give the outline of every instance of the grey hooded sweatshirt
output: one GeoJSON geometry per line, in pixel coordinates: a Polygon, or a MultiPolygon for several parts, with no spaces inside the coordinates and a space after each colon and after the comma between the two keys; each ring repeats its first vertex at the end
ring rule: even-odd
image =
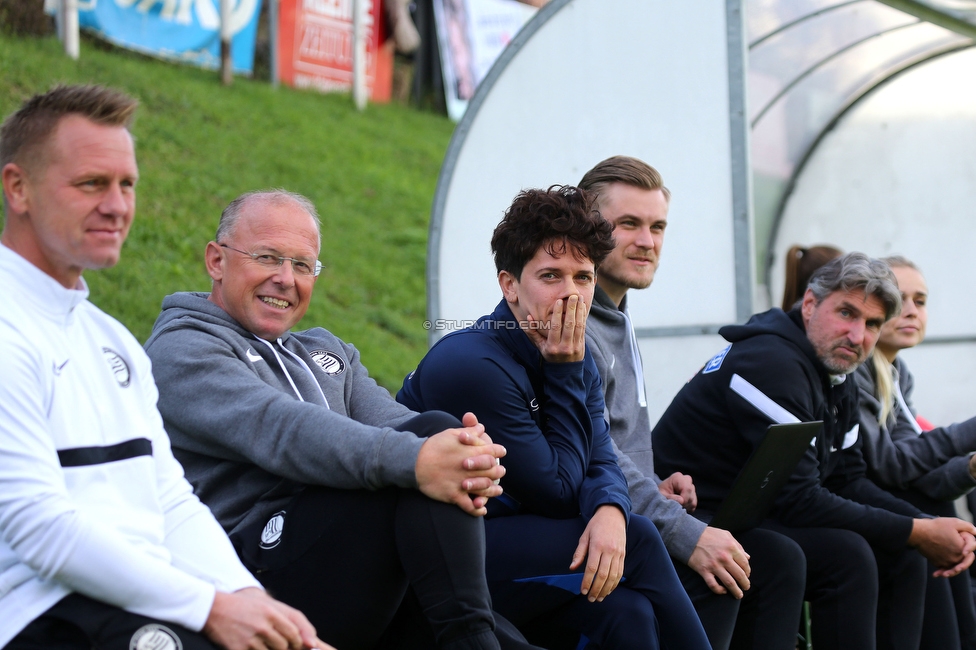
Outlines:
{"type": "Polygon", "coordinates": [[[863,453],[869,477],[882,487],[916,490],[933,499],[944,501],[952,500],[973,490],[976,480],[969,473],[969,457],[976,449],[976,418],[924,432],[917,426],[912,400],[914,378],[900,357],[894,359],[893,376],[903,399],[896,399],[893,411],[886,426],[882,426],[878,420],[882,407],[877,395],[877,385],[874,365],[869,362],[862,364],[854,374],[859,386],[860,432],[863,442],[863,453]]]}
{"type": "Polygon", "coordinates": [[[633,512],[646,516],[655,523],[671,556],[686,565],[707,525],[687,513],[680,504],[663,496],[658,489],[661,479],[655,474],[649,418],[645,403],[641,404],[643,392],[642,378],[638,374],[640,359],[632,334],[632,327],[626,314],[626,295],[619,308],[601,288],[597,286],[586,328],[586,340],[602,378],[610,431],[618,461],[627,480],[633,512]]]}
{"type": "Polygon", "coordinates": [[[275,343],[258,339],[207,298],[207,293],[179,293],[167,296],[146,347],[159,391],[159,407],[176,456],[200,499],[207,504],[228,533],[266,521],[306,485],[372,489],[390,486],[416,488],[415,464],[423,438],[391,429],[417,414],[398,403],[368,375],[355,348],[321,328],[282,335],[275,343]]]}

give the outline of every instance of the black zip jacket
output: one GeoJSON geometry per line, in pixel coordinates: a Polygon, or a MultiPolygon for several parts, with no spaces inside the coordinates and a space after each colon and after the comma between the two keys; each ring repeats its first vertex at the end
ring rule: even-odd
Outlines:
{"type": "Polygon", "coordinates": [[[737,475],[772,423],[793,420],[806,421],[823,420],[824,428],[800,462],[772,508],[771,517],[790,527],[836,527],[859,533],[873,544],[897,549],[906,545],[912,526],[912,518],[921,514],[915,507],[888,494],[866,478],[858,431],[858,389],[852,378],[831,376],[818,358],[805,333],[800,312],[775,309],[755,315],[744,325],[724,326],[719,332],[731,344],[716,355],[681,389],[652,432],[656,465],[661,476],[679,471],[693,476],[702,510],[715,510],[726,496],[737,475]]]}

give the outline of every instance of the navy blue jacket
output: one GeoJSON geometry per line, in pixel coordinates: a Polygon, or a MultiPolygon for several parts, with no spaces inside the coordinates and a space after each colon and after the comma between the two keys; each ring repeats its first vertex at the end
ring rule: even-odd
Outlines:
{"type": "Polygon", "coordinates": [[[904,547],[912,528],[912,517],[921,514],[915,507],[891,496],[865,477],[866,468],[857,431],[859,417],[857,384],[851,376],[838,385],[820,362],[805,332],[800,312],[774,309],[752,317],[747,324],[723,327],[719,333],[732,343],[707,363],[677,395],[652,432],[655,461],[662,476],[679,471],[693,476],[701,508],[713,511],[727,495],[732,483],[770,425],[785,413],[803,421],[824,420],[824,430],[804,456],[775,503],[771,516],[790,527],[829,527],[853,530],[873,543],[889,547],[904,547]]]}
{"type": "Polygon", "coordinates": [[[508,455],[502,460],[507,472],[501,483],[506,492],[502,499],[490,499],[488,517],[525,512],[554,518],[591,517],[600,505],[617,504],[629,519],[631,505],[625,480],[616,460],[609,436],[600,376],[588,350],[582,362],[546,363],[538,350],[521,329],[504,299],[492,314],[479,319],[474,326],[445,336],[429,351],[416,370],[407,377],[396,399],[414,411],[444,410],[460,418],[466,412],[474,412],[494,441],[507,447],[508,455]]]}

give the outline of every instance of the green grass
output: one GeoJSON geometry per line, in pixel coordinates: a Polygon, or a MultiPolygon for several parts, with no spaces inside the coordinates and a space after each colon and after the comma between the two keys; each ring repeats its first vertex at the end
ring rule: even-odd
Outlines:
{"type": "Polygon", "coordinates": [[[134,129],[140,173],[136,219],[118,267],[86,274],[94,302],[120,320],[143,342],[148,336],[164,296],[179,290],[208,290],[209,281],[202,264],[202,250],[213,235],[221,209],[240,192],[278,186],[307,195],[317,206],[323,221],[323,274],[318,280],[311,307],[299,327],[323,326],[360,348],[363,360],[379,383],[394,391],[425,353],[425,272],[427,228],[436,179],[454,125],[445,118],[397,105],[370,105],[364,113],[356,112],[348,96],[302,92],[239,78],[229,89],[219,85],[216,73],[165,63],[83,41],[79,62],[65,57],[56,39],[20,38],[0,35],[0,113],[7,116],[26,98],[57,83],[99,83],[123,89],[142,101],[134,129]]]}

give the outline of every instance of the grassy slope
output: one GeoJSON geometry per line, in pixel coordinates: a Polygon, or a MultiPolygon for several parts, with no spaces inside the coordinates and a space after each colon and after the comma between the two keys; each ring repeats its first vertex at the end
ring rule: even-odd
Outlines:
{"type": "Polygon", "coordinates": [[[214,232],[221,209],[240,192],[267,187],[283,187],[307,195],[317,206],[323,219],[323,270],[310,308],[300,327],[323,326],[357,345],[374,378],[393,391],[426,351],[424,321],[424,276],[428,217],[437,174],[454,125],[444,118],[398,106],[373,106],[357,114],[347,96],[325,96],[239,79],[229,89],[220,86],[214,73],[158,62],[121,52],[107,52],[84,41],[78,63],[65,57],[54,39],[21,39],[0,35],[0,115],[11,113],[23,99],[56,83],[94,82],[121,88],[139,98],[142,103],[134,129],[140,172],[137,218],[117,268],[86,274],[94,302],[126,324],[140,340],[146,340],[164,295],[181,290],[207,290],[209,283],[201,261],[203,248],[214,232]]]}

